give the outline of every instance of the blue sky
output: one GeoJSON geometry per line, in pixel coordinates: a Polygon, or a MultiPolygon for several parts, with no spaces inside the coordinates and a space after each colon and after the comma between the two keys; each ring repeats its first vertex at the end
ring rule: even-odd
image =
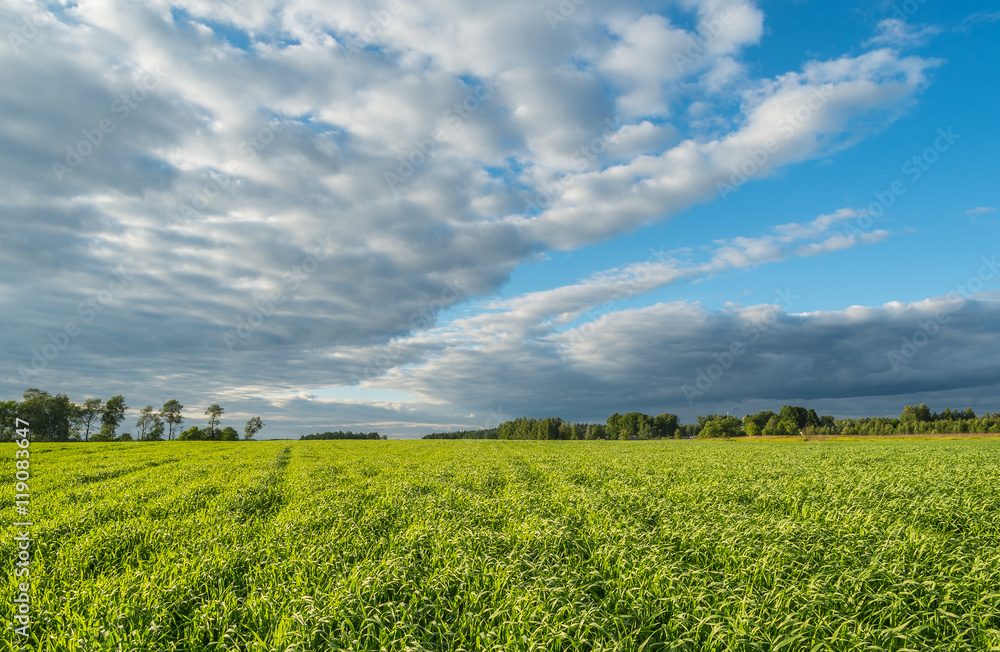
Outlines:
{"type": "Polygon", "coordinates": [[[746,413],[796,402],[839,416],[897,414],[906,403],[997,412],[998,208],[996,169],[999,10],[989,3],[693,0],[604,3],[321,2],[238,2],[19,4],[1,9],[0,237],[3,395],[14,399],[28,386],[66,393],[74,400],[123,393],[133,410],[178,398],[195,424],[210,403],[222,403],[234,425],[260,413],[270,437],[341,428],[410,436],[434,430],[483,427],[520,415],[600,422],[613,412],[746,413]]]}

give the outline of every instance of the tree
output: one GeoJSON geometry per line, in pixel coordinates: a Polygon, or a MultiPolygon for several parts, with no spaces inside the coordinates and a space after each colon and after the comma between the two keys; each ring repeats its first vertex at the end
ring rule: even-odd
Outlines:
{"type": "Polygon", "coordinates": [[[53,397],[49,392],[30,387],[23,393],[23,400],[19,409],[20,417],[30,423],[32,437],[40,441],[70,441],[71,423],[76,415],[76,409],[65,394],[59,394],[53,397]]]}
{"type": "Polygon", "coordinates": [[[663,413],[657,416],[653,420],[653,428],[655,437],[666,438],[674,437],[677,431],[679,421],[679,417],[674,414],[663,413]]]}
{"type": "MultiPolygon", "coordinates": [[[[723,438],[737,437],[741,435],[742,425],[740,420],[735,417],[712,415],[714,418],[704,421],[704,425],[696,437],[701,438],[714,438],[725,437],[723,438]]],[[[699,416],[699,421],[703,418],[699,416]]]]}
{"type": "Polygon", "coordinates": [[[915,432],[919,429],[916,424],[933,421],[933,417],[927,405],[923,403],[917,406],[905,406],[899,418],[900,422],[905,425],[906,431],[915,432]]]}
{"type": "Polygon", "coordinates": [[[217,436],[216,428],[219,423],[219,419],[224,412],[223,408],[217,404],[212,404],[204,413],[209,416],[208,438],[214,440],[217,436]]]}
{"type": "Polygon", "coordinates": [[[91,431],[103,413],[103,401],[99,398],[89,398],[84,401],[83,405],[78,408],[78,414],[77,419],[84,431],[84,440],[89,442],[91,431]]]}
{"type": "Polygon", "coordinates": [[[206,433],[196,426],[193,426],[178,435],[178,441],[193,441],[206,439],[206,433]]]}
{"type": "Polygon", "coordinates": [[[164,422],[159,414],[154,414],[153,417],[152,423],[147,434],[147,440],[152,441],[162,441],[164,433],[164,422]]]}
{"type": "Polygon", "coordinates": [[[751,420],[744,422],[744,430],[745,434],[749,437],[754,437],[760,435],[760,430],[755,421],[751,420]]]}
{"type": "Polygon", "coordinates": [[[128,408],[122,395],[117,395],[106,401],[104,409],[101,419],[102,425],[101,429],[102,441],[108,441],[116,439],[116,431],[123,421],[128,408]]]}
{"type": "Polygon", "coordinates": [[[775,434],[779,436],[800,436],[801,431],[796,422],[788,419],[781,419],[777,424],[775,434]]]}
{"type": "Polygon", "coordinates": [[[236,429],[230,426],[227,426],[220,431],[219,430],[218,440],[223,441],[239,441],[239,434],[236,429]]]}
{"type": "Polygon", "coordinates": [[[51,398],[51,393],[35,388],[28,388],[23,393],[23,399],[19,407],[19,417],[30,424],[30,429],[33,439],[47,440],[46,408],[47,403],[51,398]]]}
{"type": "Polygon", "coordinates": [[[702,428],[697,437],[700,438],[719,438],[724,437],[724,432],[721,421],[708,421],[702,428]]]}
{"type": "Polygon", "coordinates": [[[7,401],[0,401],[0,442],[8,442],[14,439],[15,429],[15,420],[19,414],[19,402],[12,400],[7,401]]]}
{"type": "Polygon", "coordinates": [[[617,412],[608,417],[606,429],[606,436],[611,439],[619,439],[619,432],[621,416],[617,412]]]}
{"type": "Polygon", "coordinates": [[[752,415],[748,415],[744,417],[744,425],[753,422],[762,435],[763,434],[770,420],[774,417],[776,425],[777,421],[778,415],[771,411],[763,411],[752,415]]]}
{"type": "Polygon", "coordinates": [[[136,426],[138,430],[138,440],[146,440],[147,436],[147,432],[153,425],[155,413],[152,405],[148,405],[140,411],[140,416],[136,423],[136,426]]]}
{"type": "Polygon", "coordinates": [[[265,425],[259,416],[255,416],[250,419],[247,422],[244,429],[244,440],[251,440],[265,425]]]}
{"type": "Polygon", "coordinates": [[[176,400],[169,400],[163,406],[161,410],[161,415],[168,425],[168,440],[174,439],[175,430],[179,431],[180,427],[185,418],[180,414],[184,407],[176,400]]]}
{"type": "Polygon", "coordinates": [[[793,425],[797,433],[810,424],[810,418],[809,411],[803,407],[786,405],[781,408],[779,416],[779,421],[787,422],[793,425]]]}

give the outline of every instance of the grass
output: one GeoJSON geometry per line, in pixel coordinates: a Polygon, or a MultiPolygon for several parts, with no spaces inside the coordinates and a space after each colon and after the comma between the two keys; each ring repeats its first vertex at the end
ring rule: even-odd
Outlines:
{"type": "MultiPolygon", "coordinates": [[[[1000,650],[1000,439],[818,442],[297,442],[32,445],[32,516],[35,545],[32,636],[22,648],[41,651],[118,650],[625,650],[1000,650]]],[[[13,446],[1,447],[0,554],[5,570],[4,595],[13,596],[13,446]]],[[[0,649],[19,649],[7,614],[0,649]]]]}

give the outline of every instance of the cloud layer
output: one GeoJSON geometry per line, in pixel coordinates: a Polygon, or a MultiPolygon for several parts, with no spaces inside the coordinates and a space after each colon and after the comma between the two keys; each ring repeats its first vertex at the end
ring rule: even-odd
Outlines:
{"type": "MultiPolygon", "coordinates": [[[[642,2],[542,6],[526,0],[499,4],[379,2],[214,2],[11,4],[0,10],[0,33],[9,34],[0,56],[5,121],[0,124],[0,262],[4,267],[3,391],[11,396],[32,385],[83,396],[128,390],[153,403],[182,393],[192,405],[227,398],[246,412],[288,409],[392,426],[400,432],[474,422],[490,409],[547,412],[542,396],[559,412],[646,396],[644,406],[677,404],[679,388],[758,307],[711,314],[692,302],[620,311],[613,303],[682,280],[880,242],[890,232],[842,227],[861,215],[850,209],[758,236],[713,243],[696,263],[672,254],[596,274],[576,284],[498,302],[487,301],[519,266],[553,250],[571,250],[626,234],[703,202],[724,199],[743,184],[850,146],[897,119],[928,84],[937,60],[901,54],[893,47],[930,34],[887,23],[863,53],[807,62],[774,77],[754,78],[742,58],[764,35],[764,13],[752,3],[733,0],[687,0],[664,7],[642,2]],[[398,401],[318,399],[302,392],[363,382],[418,397],[424,408],[398,401]],[[458,305],[482,305],[481,315],[441,326],[437,316],[458,305]]],[[[856,323],[850,312],[798,317],[783,311],[774,332],[800,333],[803,348],[775,359],[765,342],[740,362],[749,371],[771,361],[803,382],[818,376],[816,353],[805,362],[809,333],[833,337],[849,328],[908,328],[907,309],[885,307],[856,323]]],[[[879,385],[873,360],[852,362],[828,395],[844,396],[851,381],[881,392],[920,385],[903,371],[879,385]]],[[[744,401],[735,372],[717,385],[718,394],[744,401]]],[[[750,383],[766,396],[782,393],[776,383],[750,383]]]]}

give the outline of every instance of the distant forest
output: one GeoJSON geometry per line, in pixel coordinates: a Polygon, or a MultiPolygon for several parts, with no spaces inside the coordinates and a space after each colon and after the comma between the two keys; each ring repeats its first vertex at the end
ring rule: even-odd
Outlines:
{"type": "Polygon", "coordinates": [[[820,416],[813,410],[798,406],[783,406],[778,413],[766,411],[738,418],[726,415],[698,416],[696,424],[681,424],[675,414],[662,414],[655,417],[637,412],[610,415],[605,423],[571,423],[558,418],[520,418],[502,423],[497,428],[426,434],[423,439],[571,440],[641,440],[671,438],[720,438],[766,436],[933,434],[1000,433],[1000,413],[977,415],[970,408],[932,413],[925,403],[915,406],[905,406],[898,418],[872,417],[838,420],[831,416],[820,416]]]}
{"type": "MultiPolygon", "coordinates": [[[[610,415],[605,423],[571,423],[558,418],[520,418],[502,423],[495,428],[426,434],[423,439],[580,440],[632,440],[774,436],[931,434],[1000,433],[1000,413],[976,415],[971,408],[932,413],[926,404],[904,407],[898,418],[872,417],[838,420],[831,416],[820,416],[812,409],[787,405],[778,412],[766,411],[740,418],[724,415],[698,416],[696,424],[682,424],[674,413],[652,416],[637,412],[610,415]]],[[[169,400],[158,410],[150,404],[141,409],[132,433],[123,429],[127,407],[122,394],[107,399],[89,398],[80,404],[70,401],[66,395],[31,388],[25,391],[21,401],[0,401],[0,441],[11,441],[15,435],[15,417],[29,422],[32,438],[38,441],[141,441],[182,440],[232,441],[253,439],[265,425],[257,415],[248,420],[241,433],[231,426],[223,426],[224,409],[216,403],[204,411],[209,424],[204,428],[193,426],[182,431],[184,406],[175,400],[169,400]]],[[[376,432],[328,431],[300,436],[301,440],[379,440],[387,437],[376,432]]]]}
{"type": "Polygon", "coordinates": [[[373,440],[386,439],[386,435],[381,435],[377,432],[367,433],[355,433],[351,431],[342,431],[330,432],[310,434],[301,436],[299,440],[373,440]]]}

